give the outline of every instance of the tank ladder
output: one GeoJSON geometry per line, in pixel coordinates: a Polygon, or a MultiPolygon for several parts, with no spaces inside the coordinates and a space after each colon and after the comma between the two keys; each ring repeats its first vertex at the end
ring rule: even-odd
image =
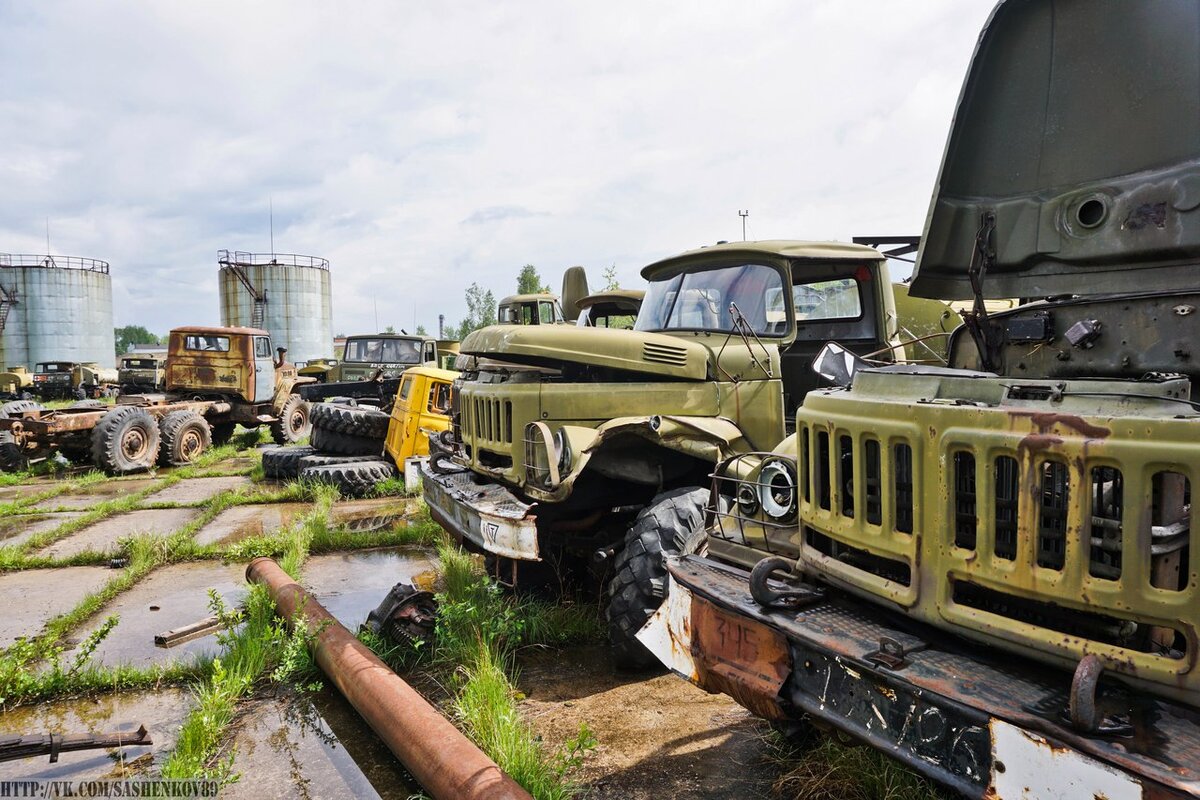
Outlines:
{"type": "Polygon", "coordinates": [[[218,263],[230,269],[238,280],[247,290],[253,298],[253,307],[250,327],[262,328],[265,318],[265,310],[267,299],[265,291],[260,292],[254,285],[245,270],[246,264],[229,258],[227,251],[223,251],[218,263]]]}
{"type": "Polygon", "coordinates": [[[7,289],[2,285],[0,285],[0,334],[5,330],[6,323],[12,307],[18,302],[16,289],[7,289]]]}

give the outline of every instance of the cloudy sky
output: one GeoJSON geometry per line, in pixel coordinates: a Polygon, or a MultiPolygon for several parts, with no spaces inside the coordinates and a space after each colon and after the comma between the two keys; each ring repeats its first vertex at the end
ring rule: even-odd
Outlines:
{"type": "Polygon", "coordinates": [[[749,209],[748,238],[848,239],[856,234],[919,234],[961,79],[993,0],[757,0],[753,2],[578,2],[324,3],[0,2],[0,252],[45,252],[47,218],[52,252],[101,258],[112,263],[116,325],[141,324],[160,332],[178,324],[218,322],[216,250],[270,251],[268,206],[273,202],[275,251],[325,256],[332,264],[335,330],[355,333],[382,325],[436,327],[438,312],[455,321],[464,314],[463,290],[474,280],[500,296],[513,290],[520,265],[533,262],[554,287],[566,265],[584,264],[596,285],[605,266],[615,265],[623,286],[640,285],[640,266],[681,250],[742,235],[738,209],[749,209]]]}

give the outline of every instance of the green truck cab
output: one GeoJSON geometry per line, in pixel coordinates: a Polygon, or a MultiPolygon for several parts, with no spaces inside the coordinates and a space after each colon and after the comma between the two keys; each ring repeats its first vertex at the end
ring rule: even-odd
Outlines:
{"type": "Polygon", "coordinates": [[[494,326],[470,334],[461,344],[451,432],[439,438],[438,449],[424,475],[424,496],[435,518],[462,541],[488,554],[498,575],[515,583],[541,563],[557,570],[609,577],[609,619],[618,659],[629,665],[645,664],[651,657],[631,636],[662,597],[661,553],[678,549],[679,526],[701,514],[712,468],[730,455],[775,447],[784,437],[788,414],[818,382],[808,365],[824,341],[835,336],[861,352],[891,363],[899,346],[886,260],[877,250],[855,244],[769,241],[716,245],[652,263],[641,272],[649,283],[634,330],[560,325],[494,326]]]}
{"type": "Polygon", "coordinates": [[[121,356],[118,371],[118,383],[123,393],[130,394],[148,390],[153,391],[161,391],[165,389],[165,354],[146,353],[121,356]]]}
{"type": "Polygon", "coordinates": [[[795,433],[769,452],[732,456],[716,468],[705,523],[707,549],[667,559],[667,601],[637,636],[672,669],[707,690],[724,692],[761,717],[817,725],[887,752],[933,780],[971,797],[1196,797],[1200,795],[1200,560],[1192,490],[1200,475],[1200,407],[1192,397],[1200,372],[1192,353],[1200,335],[1200,213],[1187,188],[1200,184],[1200,36],[1200,3],[1005,1],[997,7],[977,46],[952,127],[911,287],[912,296],[970,302],[971,310],[947,343],[948,365],[870,366],[831,343],[816,364],[831,386],[809,393],[797,415],[795,433]],[[988,308],[999,297],[1023,303],[1000,313],[988,308]]]}

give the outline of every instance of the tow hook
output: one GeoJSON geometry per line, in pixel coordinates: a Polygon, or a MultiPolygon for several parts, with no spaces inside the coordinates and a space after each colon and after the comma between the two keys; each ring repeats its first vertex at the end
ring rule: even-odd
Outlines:
{"type": "Polygon", "coordinates": [[[789,572],[792,564],[782,557],[768,557],[758,562],[752,570],[749,580],[750,593],[756,602],[765,607],[777,606],[791,608],[797,608],[820,599],[824,595],[822,590],[802,584],[793,589],[777,589],[770,586],[769,581],[772,574],[777,571],[789,572]]]}

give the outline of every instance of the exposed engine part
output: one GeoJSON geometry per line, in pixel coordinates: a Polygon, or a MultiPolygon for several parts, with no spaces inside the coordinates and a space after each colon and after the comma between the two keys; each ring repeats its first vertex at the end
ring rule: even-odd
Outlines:
{"type": "Polygon", "coordinates": [[[1102,324],[1099,320],[1087,319],[1074,323],[1065,333],[1065,337],[1072,346],[1081,349],[1090,349],[1099,337],[1102,329],[1102,324]]]}
{"type": "Polygon", "coordinates": [[[370,612],[364,625],[370,631],[399,643],[428,644],[433,638],[438,608],[434,594],[402,582],[395,585],[376,609],[370,612]]]}

